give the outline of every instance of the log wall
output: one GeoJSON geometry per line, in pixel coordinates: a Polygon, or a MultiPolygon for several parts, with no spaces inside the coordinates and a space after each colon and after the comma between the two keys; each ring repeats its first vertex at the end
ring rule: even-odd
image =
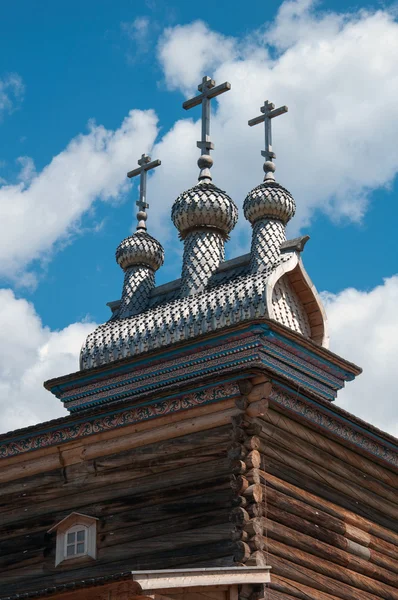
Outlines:
{"type": "Polygon", "coordinates": [[[282,412],[270,398],[272,385],[263,378],[240,384],[242,396],[190,413],[182,413],[183,422],[145,425],[145,430],[118,438],[89,440],[84,448],[70,445],[63,452],[56,469],[56,456],[40,455],[41,470],[31,457],[25,466],[13,460],[0,474],[3,479],[0,489],[0,597],[77,580],[131,570],[240,565],[271,565],[271,581],[266,590],[266,600],[398,600],[398,474],[311,426],[282,412]],[[55,566],[55,535],[46,532],[73,511],[98,517],[97,559],[74,559],[55,566]]]}
{"type": "Polygon", "coordinates": [[[235,537],[240,540],[242,552],[240,558],[243,564],[269,564],[272,568],[267,599],[274,600],[297,598],[304,600],[398,600],[398,475],[350,449],[279,412],[277,406],[266,400],[270,385],[265,383],[248,390],[246,406],[242,401],[242,414],[234,419],[235,444],[234,451],[236,462],[234,480],[237,507],[233,515],[236,528],[235,537]]]}
{"type": "Polygon", "coordinates": [[[230,516],[232,497],[228,452],[230,441],[231,424],[221,426],[81,462],[58,469],[2,484],[0,491],[0,596],[49,587],[65,582],[131,570],[176,568],[182,565],[203,564],[217,566],[233,565],[230,516]],[[55,534],[46,533],[51,527],[74,511],[98,517],[97,559],[71,559],[55,567],[55,534]]]}

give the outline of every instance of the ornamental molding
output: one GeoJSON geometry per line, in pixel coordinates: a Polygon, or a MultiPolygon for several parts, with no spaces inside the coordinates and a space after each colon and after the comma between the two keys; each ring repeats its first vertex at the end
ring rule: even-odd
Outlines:
{"type": "Polygon", "coordinates": [[[361,431],[362,427],[358,424],[348,421],[348,418],[353,416],[340,409],[333,406],[333,411],[327,407],[318,405],[309,399],[298,394],[293,395],[274,387],[270,395],[269,400],[277,406],[300,417],[304,421],[308,422],[324,433],[331,434],[340,441],[347,443],[392,466],[398,469],[398,445],[393,443],[383,442],[370,432],[361,431]],[[337,410],[342,414],[333,414],[337,410]]]}
{"type": "Polygon", "coordinates": [[[288,381],[295,387],[300,387],[326,400],[335,400],[338,390],[344,386],[344,382],[353,379],[357,371],[340,369],[332,360],[321,359],[315,347],[310,351],[301,345],[299,335],[296,342],[274,331],[270,322],[265,321],[239,328],[231,328],[221,336],[213,337],[172,352],[159,352],[144,360],[139,358],[130,363],[117,368],[108,367],[107,371],[85,376],[84,372],[76,374],[72,380],[54,380],[46,383],[46,387],[59,398],[70,412],[74,413],[101,405],[136,398],[143,398],[156,392],[170,393],[170,390],[183,383],[197,385],[216,375],[223,379],[227,376],[242,377],[242,366],[246,373],[252,369],[266,369],[288,381]]]}
{"type": "Polygon", "coordinates": [[[77,421],[71,423],[70,417],[66,417],[64,421],[52,427],[50,422],[47,431],[43,426],[43,430],[0,444],[0,458],[6,458],[28,452],[84,438],[99,433],[108,431],[160,417],[220,401],[240,395],[238,384],[230,382],[214,387],[210,387],[192,392],[181,396],[173,396],[156,402],[143,404],[133,407],[125,407],[110,413],[83,417],[77,421]]]}

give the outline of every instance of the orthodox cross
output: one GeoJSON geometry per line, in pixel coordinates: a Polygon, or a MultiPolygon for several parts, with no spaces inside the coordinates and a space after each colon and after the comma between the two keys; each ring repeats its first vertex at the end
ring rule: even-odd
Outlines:
{"type": "Polygon", "coordinates": [[[127,177],[132,178],[140,175],[140,195],[139,200],[135,203],[138,207],[139,211],[137,214],[138,223],[136,229],[146,231],[146,223],[147,217],[146,210],[149,206],[146,201],[147,171],[157,167],[162,164],[160,160],[155,160],[151,162],[151,157],[145,154],[142,154],[141,159],[138,160],[139,168],[133,170],[127,173],[127,177]]]}
{"type": "Polygon", "coordinates": [[[263,114],[255,118],[248,121],[248,125],[251,127],[260,123],[264,122],[265,126],[265,150],[260,153],[265,159],[264,170],[266,174],[264,179],[274,179],[274,175],[275,167],[272,161],[276,158],[276,156],[272,149],[272,136],[271,119],[287,112],[289,107],[285,106],[275,109],[275,105],[267,100],[260,109],[263,114]]]}
{"type": "Polygon", "coordinates": [[[201,140],[197,142],[197,147],[201,149],[201,158],[197,161],[201,171],[199,179],[211,178],[210,171],[213,161],[210,156],[210,151],[214,149],[214,145],[210,140],[210,115],[211,117],[210,103],[211,99],[231,89],[231,84],[228,82],[216,86],[214,80],[207,76],[202,78],[202,83],[198,86],[198,90],[201,94],[183,103],[183,109],[188,110],[200,104],[202,105],[202,131],[201,140]]]}

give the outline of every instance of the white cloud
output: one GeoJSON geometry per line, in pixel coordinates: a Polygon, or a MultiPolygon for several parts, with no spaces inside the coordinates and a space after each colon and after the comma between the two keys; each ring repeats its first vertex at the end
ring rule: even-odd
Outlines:
{"type": "Polygon", "coordinates": [[[202,21],[196,21],[190,24],[166,29],[159,43],[158,53],[164,70],[165,82],[169,90],[182,89],[184,93],[189,93],[196,88],[206,68],[211,65],[213,68],[231,59],[234,55],[235,41],[219,33],[211,31],[202,21]]]}
{"type": "Polygon", "coordinates": [[[43,388],[43,381],[58,376],[78,370],[78,354],[85,338],[95,325],[91,323],[75,323],[60,331],[52,331],[43,325],[32,304],[23,299],[16,299],[12,291],[7,289],[1,289],[0,296],[0,427],[2,432],[26,426],[67,414],[60,401],[43,388]]]}
{"type": "MultiPolygon", "coordinates": [[[[368,13],[362,11],[351,15],[315,13],[312,1],[283,2],[275,22],[243,39],[232,40],[212,30],[200,22],[168,29],[160,42],[159,56],[164,72],[165,83],[172,89],[180,89],[186,96],[196,93],[196,87],[204,73],[213,75],[217,82],[230,81],[233,89],[215,100],[211,134],[215,145],[213,174],[215,183],[228,191],[240,207],[248,190],[261,181],[263,129],[260,125],[252,129],[247,126],[247,120],[260,113],[259,108],[266,99],[289,106],[289,113],[273,121],[274,145],[277,156],[277,179],[294,194],[297,204],[297,215],[291,227],[292,234],[309,222],[314,210],[326,211],[332,219],[360,221],[366,210],[371,190],[391,185],[398,169],[398,147],[396,143],[398,132],[398,61],[398,24],[387,11],[368,13]]],[[[153,151],[160,154],[168,147],[168,153],[161,156],[164,168],[155,175],[151,191],[155,198],[162,192],[161,216],[165,217],[175,196],[185,187],[194,184],[196,175],[195,160],[199,152],[193,145],[199,137],[199,108],[194,108],[188,115],[196,121],[175,126],[153,151]],[[181,151],[188,141],[188,155],[181,151]],[[170,178],[170,168],[177,177],[170,178]]],[[[248,242],[247,225],[241,217],[237,233],[248,242]]]]}
{"type": "MultiPolygon", "coordinates": [[[[200,21],[166,30],[159,44],[159,56],[167,86],[193,95],[203,74],[210,72],[218,82],[229,79],[233,90],[216,99],[212,130],[215,149],[214,182],[229,192],[240,207],[247,192],[262,180],[262,126],[248,128],[247,120],[258,114],[260,106],[267,97],[277,104],[289,104],[289,113],[274,121],[274,143],[277,156],[277,179],[295,195],[298,212],[290,228],[291,236],[307,224],[315,210],[325,210],[333,219],[346,218],[359,221],[366,210],[369,194],[373,189],[390,185],[398,168],[398,147],[395,141],[398,134],[398,61],[398,25],[387,11],[349,15],[315,13],[309,0],[283,2],[275,22],[243,39],[233,39],[211,30],[200,21]]],[[[119,197],[126,185],[126,157],[140,154],[152,145],[158,132],[154,112],[132,111],[116,132],[93,124],[88,134],[78,136],[39,173],[35,173],[33,162],[24,164],[19,185],[0,185],[0,275],[11,277],[18,273],[19,281],[34,281],[33,275],[20,274],[32,260],[48,255],[58,240],[67,237],[95,200],[119,197]],[[20,232],[25,243],[20,243],[20,232]]],[[[196,182],[200,108],[195,108],[168,130],[153,150],[153,156],[162,160],[163,166],[151,177],[149,229],[168,246],[171,234],[170,207],[177,195],[196,182]]],[[[250,228],[242,216],[229,245],[230,254],[248,250],[250,228]]],[[[146,17],[138,17],[131,25],[138,36],[149,28],[146,17]]],[[[171,245],[166,261],[172,261],[175,245],[171,245]]]]}
{"type": "Polygon", "coordinates": [[[352,288],[335,295],[331,294],[324,294],[330,326],[331,342],[331,350],[363,368],[363,373],[353,382],[347,383],[346,388],[339,393],[337,404],[356,415],[398,437],[398,406],[395,376],[398,352],[398,322],[397,317],[398,295],[398,275],[385,280],[383,284],[369,291],[360,291],[352,288]]]}
{"type": "Polygon", "coordinates": [[[39,173],[35,172],[33,160],[28,157],[19,158],[22,168],[18,184],[0,186],[0,276],[21,279],[20,273],[32,261],[51,251],[58,240],[66,238],[76,227],[81,217],[91,206],[96,199],[106,201],[119,197],[127,187],[126,171],[132,156],[138,156],[152,145],[157,134],[157,119],[152,111],[145,112],[132,110],[118,129],[113,132],[91,122],[88,134],[78,136],[39,173]]]}
{"type": "Polygon", "coordinates": [[[24,90],[24,85],[21,77],[15,73],[11,73],[4,76],[0,81],[0,121],[4,114],[13,112],[14,110],[18,108],[23,98],[24,90]]]}
{"type": "Polygon", "coordinates": [[[135,45],[135,54],[128,53],[129,62],[134,63],[135,55],[140,55],[149,52],[151,48],[150,40],[151,36],[151,22],[149,18],[145,16],[140,16],[135,18],[132,22],[125,22],[121,23],[122,30],[135,45]]]}

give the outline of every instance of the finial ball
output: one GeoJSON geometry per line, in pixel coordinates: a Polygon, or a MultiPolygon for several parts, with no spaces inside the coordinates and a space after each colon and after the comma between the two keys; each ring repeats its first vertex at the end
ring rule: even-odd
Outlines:
{"type": "Polygon", "coordinates": [[[138,221],[146,221],[147,219],[147,213],[143,211],[139,211],[136,216],[138,221]]]}
{"type": "Polygon", "coordinates": [[[210,169],[212,166],[214,161],[213,160],[211,156],[207,154],[203,154],[205,155],[200,156],[197,162],[199,168],[202,169],[206,169],[206,168],[210,169]]]}
{"type": "Polygon", "coordinates": [[[265,173],[270,172],[274,173],[276,168],[274,163],[271,161],[265,161],[263,167],[263,169],[265,173]]]}

